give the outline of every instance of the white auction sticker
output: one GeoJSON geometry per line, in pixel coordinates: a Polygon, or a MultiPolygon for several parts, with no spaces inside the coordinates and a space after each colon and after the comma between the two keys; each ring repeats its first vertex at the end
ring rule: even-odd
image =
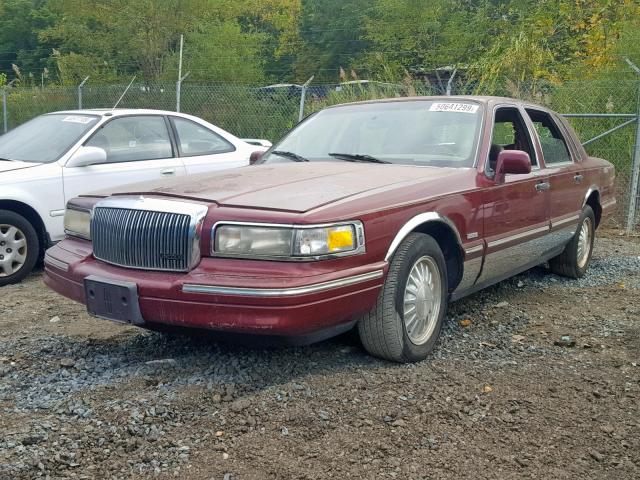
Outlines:
{"type": "Polygon", "coordinates": [[[453,112],[474,113],[478,111],[479,105],[475,104],[464,103],[444,102],[437,102],[430,105],[429,111],[448,112],[453,112]]]}
{"type": "Polygon", "coordinates": [[[67,116],[62,120],[65,122],[75,123],[86,124],[90,123],[96,119],[92,117],[79,116],[73,115],[75,116],[67,116]]]}

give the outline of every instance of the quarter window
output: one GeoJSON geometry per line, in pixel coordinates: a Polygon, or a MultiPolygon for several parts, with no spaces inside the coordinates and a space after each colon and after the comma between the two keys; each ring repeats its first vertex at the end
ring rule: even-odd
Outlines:
{"type": "Polygon", "coordinates": [[[572,160],[567,143],[556,123],[548,113],[531,109],[526,110],[536,130],[540,142],[545,164],[550,165],[567,162],[571,162],[572,160]]]}
{"type": "Polygon", "coordinates": [[[88,141],[86,145],[104,149],[107,154],[107,163],[115,163],[172,158],[173,154],[171,142],[164,117],[160,116],[128,116],[114,119],[106,124],[88,141]]]}
{"type": "Polygon", "coordinates": [[[235,150],[235,147],[229,142],[214,132],[192,121],[176,117],[171,117],[176,130],[180,152],[182,156],[192,156],[209,155],[230,152],[235,150]]]}

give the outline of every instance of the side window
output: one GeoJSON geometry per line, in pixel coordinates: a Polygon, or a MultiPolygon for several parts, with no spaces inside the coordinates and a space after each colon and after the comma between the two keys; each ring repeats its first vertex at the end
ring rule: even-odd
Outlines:
{"type": "Polygon", "coordinates": [[[178,139],[179,150],[182,156],[192,156],[207,155],[223,153],[234,151],[235,147],[230,143],[219,135],[203,126],[189,120],[177,117],[172,117],[172,121],[175,127],[178,139]]]}
{"type": "Polygon", "coordinates": [[[550,165],[572,161],[569,149],[566,141],[559,128],[548,113],[532,109],[526,109],[527,112],[534,126],[538,136],[544,158],[545,164],[550,165]]]}
{"type": "Polygon", "coordinates": [[[116,118],[106,124],[93,135],[85,145],[103,148],[107,154],[107,163],[115,163],[172,158],[173,154],[171,143],[165,120],[163,116],[129,116],[116,118]]]}
{"type": "Polygon", "coordinates": [[[529,154],[531,160],[532,166],[536,166],[537,162],[532,142],[526,125],[518,109],[511,107],[505,107],[496,109],[490,151],[487,166],[488,171],[491,175],[495,170],[499,153],[504,150],[522,150],[529,154]]]}

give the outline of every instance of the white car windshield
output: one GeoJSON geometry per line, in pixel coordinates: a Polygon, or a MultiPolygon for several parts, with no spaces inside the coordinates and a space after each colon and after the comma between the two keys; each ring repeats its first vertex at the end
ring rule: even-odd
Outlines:
{"type": "Polygon", "coordinates": [[[64,154],[87,132],[98,123],[99,116],[79,114],[49,114],[37,117],[22,125],[12,130],[0,137],[0,159],[38,163],[50,163],[56,161],[64,154]]]}
{"type": "Polygon", "coordinates": [[[299,125],[265,155],[261,163],[274,163],[296,161],[347,161],[445,167],[472,167],[475,161],[482,116],[481,104],[465,99],[454,99],[449,100],[428,100],[382,102],[346,105],[326,109],[314,115],[299,125]]]}

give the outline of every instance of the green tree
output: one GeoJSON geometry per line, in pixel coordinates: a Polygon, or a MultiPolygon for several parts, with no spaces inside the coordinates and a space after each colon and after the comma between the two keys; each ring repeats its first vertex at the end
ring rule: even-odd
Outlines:
{"type": "Polygon", "coordinates": [[[47,8],[44,0],[1,0],[0,5],[0,71],[11,76],[12,72],[12,64],[19,65],[22,71],[27,75],[31,74],[39,76],[45,68],[51,66],[49,58],[53,45],[47,42],[41,42],[38,37],[38,32],[54,23],[55,17],[47,8]]]}
{"type": "Polygon", "coordinates": [[[347,69],[358,55],[366,51],[369,42],[364,35],[364,27],[371,3],[369,0],[352,0],[347,2],[340,0],[310,0],[302,3],[302,7],[299,31],[300,40],[288,48],[295,59],[293,67],[295,78],[301,82],[306,81],[311,75],[315,75],[316,81],[329,81],[334,82],[338,80],[341,67],[347,69]]]}

